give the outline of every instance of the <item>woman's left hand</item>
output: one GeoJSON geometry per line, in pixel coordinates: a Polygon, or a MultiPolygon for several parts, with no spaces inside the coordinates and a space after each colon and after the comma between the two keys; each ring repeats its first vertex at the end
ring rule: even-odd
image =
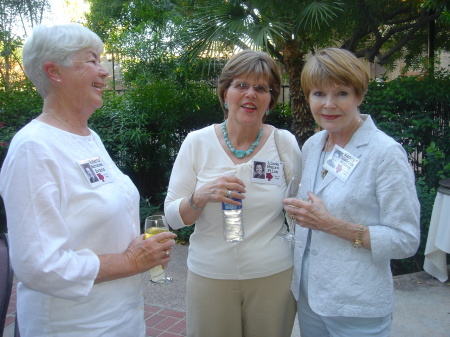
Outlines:
{"type": "Polygon", "coordinates": [[[287,198],[283,200],[285,210],[296,223],[302,227],[318,230],[325,232],[330,232],[331,229],[334,228],[337,221],[328,210],[321,199],[320,199],[311,192],[308,192],[309,201],[304,201],[294,198],[287,198]]]}

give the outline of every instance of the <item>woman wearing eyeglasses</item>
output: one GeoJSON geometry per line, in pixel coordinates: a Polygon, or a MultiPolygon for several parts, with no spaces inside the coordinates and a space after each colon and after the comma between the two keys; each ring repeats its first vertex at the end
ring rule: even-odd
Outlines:
{"type": "Polygon", "coordinates": [[[275,61],[265,53],[246,50],[233,56],[226,64],[219,79],[218,93],[225,115],[225,121],[190,133],[182,144],[173,168],[165,204],[165,213],[171,226],[176,229],[196,224],[194,232],[190,238],[186,303],[187,321],[187,336],[206,337],[230,337],[291,336],[296,308],[290,289],[293,261],[291,245],[278,237],[285,231],[282,200],[285,194],[286,183],[293,174],[299,175],[301,168],[301,153],[294,136],[286,130],[278,130],[264,122],[269,112],[276,104],[280,91],[280,73],[275,61]],[[234,205],[243,204],[242,212],[244,239],[237,243],[229,243],[224,238],[222,223],[222,202],[234,205]],[[255,179],[252,174],[255,162],[266,162],[266,179],[255,179]]]}

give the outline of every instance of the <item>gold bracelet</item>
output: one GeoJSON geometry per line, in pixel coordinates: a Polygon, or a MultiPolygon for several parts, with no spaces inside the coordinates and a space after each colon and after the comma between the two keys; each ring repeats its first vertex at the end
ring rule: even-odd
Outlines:
{"type": "Polygon", "coordinates": [[[189,203],[192,208],[198,211],[203,209],[203,208],[198,206],[194,203],[193,198],[195,192],[193,193],[192,193],[189,199],[189,203]]]}
{"type": "Polygon", "coordinates": [[[362,224],[360,224],[356,240],[352,243],[353,247],[356,248],[361,248],[363,245],[363,236],[365,228],[366,227],[362,224]]]}

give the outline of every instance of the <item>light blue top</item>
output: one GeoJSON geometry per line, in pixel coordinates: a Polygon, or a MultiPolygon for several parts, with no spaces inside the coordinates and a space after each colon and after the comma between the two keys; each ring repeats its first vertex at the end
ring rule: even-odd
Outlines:
{"type": "MultiPolygon", "coordinates": [[[[315,191],[330,212],[339,219],[353,223],[368,226],[372,250],[354,248],[350,242],[335,236],[315,230],[311,231],[308,288],[309,303],[313,311],[324,316],[371,317],[382,317],[392,312],[393,304],[393,290],[390,260],[405,258],[414,255],[419,245],[420,231],[419,219],[420,207],[416,192],[414,175],[404,150],[401,145],[376,128],[370,116],[361,115],[364,122],[344,149],[360,160],[356,168],[344,183],[329,172],[315,191]]],[[[322,131],[309,138],[302,149],[303,159],[303,181],[315,180],[318,167],[322,165],[320,159],[323,147],[327,138],[327,131],[322,131]]],[[[307,242],[308,230],[298,226],[296,231],[297,241],[294,254],[294,272],[292,291],[298,300],[298,295],[302,261],[307,242]]]]}

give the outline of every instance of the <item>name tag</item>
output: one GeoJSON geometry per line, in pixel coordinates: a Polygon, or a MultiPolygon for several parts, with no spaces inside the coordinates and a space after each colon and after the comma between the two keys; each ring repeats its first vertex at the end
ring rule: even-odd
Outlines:
{"type": "Polygon", "coordinates": [[[346,181],[353,171],[358,163],[359,163],[359,159],[354,156],[336,144],[333,150],[323,164],[323,168],[327,170],[329,174],[330,173],[334,175],[339,179],[344,182],[346,181]]]}
{"type": "Polygon", "coordinates": [[[257,183],[277,185],[281,185],[284,176],[283,163],[276,161],[271,161],[253,158],[253,165],[252,176],[251,181],[257,183]]]}
{"type": "Polygon", "coordinates": [[[78,161],[79,166],[84,175],[89,183],[90,183],[92,187],[97,187],[97,186],[112,182],[112,178],[106,166],[103,162],[100,157],[94,157],[92,158],[78,161]]]}

